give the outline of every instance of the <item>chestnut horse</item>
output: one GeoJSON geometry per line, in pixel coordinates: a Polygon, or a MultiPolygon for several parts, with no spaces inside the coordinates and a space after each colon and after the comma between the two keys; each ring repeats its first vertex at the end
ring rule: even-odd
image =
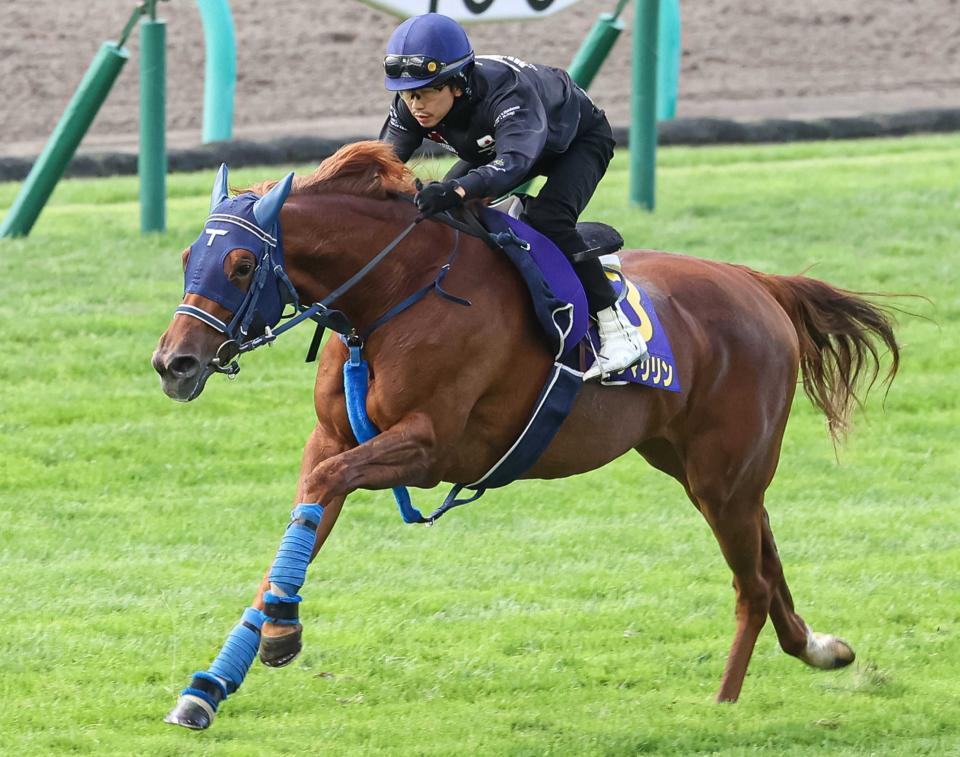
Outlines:
{"type": "MultiPolygon", "coordinates": [[[[872,386],[880,370],[879,347],[890,351],[889,383],[899,366],[898,346],[887,314],[859,295],[804,276],[771,276],[740,266],[649,250],[621,252],[623,272],[646,287],[673,345],[684,390],[678,394],[637,385],[615,386],[585,385],[556,437],[524,478],[559,478],[593,470],[634,449],[655,468],[675,478],[711,527],[734,578],[736,629],[716,699],[737,700],[758,634],[769,615],[783,650],[817,668],[840,668],[855,659],[851,647],[834,636],[814,632],[794,609],[764,505],[764,494],[774,475],[800,370],[806,395],[824,412],[834,438],[842,434],[861,385],[872,386]]],[[[348,420],[341,369],[348,351],[340,339],[328,339],[319,362],[314,397],[317,422],[305,446],[295,502],[323,505],[312,560],[330,533],[351,491],[477,480],[501,457],[520,433],[553,362],[543,336],[533,322],[527,291],[512,264],[477,238],[461,235],[459,255],[444,279],[444,289],[472,302],[468,308],[429,295],[376,330],[363,349],[371,368],[367,412],[382,433],[358,445],[348,420]]],[[[364,142],[342,148],[309,176],[296,179],[279,213],[288,274],[303,302],[320,301],[358,271],[418,215],[415,207],[398,195],[414,191],[410,173],[381,142],[364,142]]],[[[421,223],[336,306],[362,331],[383,312],[433,280],[454,245],[456,231],[440,222],[421,223]]],[[[175,315],[152,358],[166,394],[177,400],[193,400],[217,366],[223,335],[196,318],[175,315]]],[[[286,664],[300,648],[300,626],[262,623],[260,657],[268,664],[286,664]]],[[[233,249],[224,260],[224,273],[241,290],[249,287],[256,261],[248,250],[233,249]]],[[[224,306],[194,293],[182,301],[226,321],[232,315],[224,306]]],[[[270,581],[265,577],[252,606],[260,610],[270,581]]],[[[277,182],[253,188],[262,195],[277,182]]]]}

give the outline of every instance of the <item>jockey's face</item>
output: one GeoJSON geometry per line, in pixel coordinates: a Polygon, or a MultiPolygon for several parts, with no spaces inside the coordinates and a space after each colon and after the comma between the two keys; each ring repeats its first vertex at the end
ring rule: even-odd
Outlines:
{"type": "Polygon", "coordinates": [[[446,83],[436,87],[426,87],[418,89],[401,91],[400,95],[407,107],[422,127],[432,128],[438,125],[451,109],[457,96],[462,93],[461,89],[454,84],[446,83]]]}

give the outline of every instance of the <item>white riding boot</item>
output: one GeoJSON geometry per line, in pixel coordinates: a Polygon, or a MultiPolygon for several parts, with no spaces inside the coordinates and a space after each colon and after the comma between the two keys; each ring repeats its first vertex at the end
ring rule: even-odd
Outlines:
{"type": "Polygon", "coordinates": [[[598,312],[596,316],[600,341],[597,360],[583,375],[584,382],[601,376],[605,377],[631,367],[645,360],[648,356],[647,346],[637,327],[632,324],[622,310],[619,302],[613,306],[598,312]]]}

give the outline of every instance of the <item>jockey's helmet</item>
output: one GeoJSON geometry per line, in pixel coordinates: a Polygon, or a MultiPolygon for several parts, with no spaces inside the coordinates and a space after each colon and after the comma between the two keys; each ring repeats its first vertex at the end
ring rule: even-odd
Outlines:
{"type": "Polygon", "coordinates": [[[455,19],[436,13],[428,13],[406,19],[391,35],[384,58],[385,86],[387,90],[396,91],[415,89],[427,86],[441,84],[465,72],[474,60],[474,53],[466,32],[455,19]]]}

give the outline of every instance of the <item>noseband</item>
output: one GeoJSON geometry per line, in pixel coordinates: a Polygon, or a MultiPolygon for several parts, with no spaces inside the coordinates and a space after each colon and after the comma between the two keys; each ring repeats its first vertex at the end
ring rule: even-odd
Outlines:
{"type": "Polygon", "coordinates": [[[261,310],[282,311],[283,303],[292,303],[300,311],[299,298],[283,267],[283,254],[278,222],[269,233],[250,220],[234,214],[220,212],[210,214],[205,225],[205,234],[210,236],[205,245],[198,246],[204,238],[204,233],[194,245],[195,252],[203,254],[203,260],[195,268],[193,292],[225,305],[236,300],[233,284],[210,267],[220,265],[220,257],[236,246],[225,239],[227,232],[222,229],[210,228],[212,224],[233,226],[247,244],[240,248],[254,247],[253,241],[259,242],[258,249],[248,250],[256,257],[257,265],[250,284],[228,324],[207,311],[194,305],[182,304],[175,309],[175,313],[180,313],[197,319],[226,336],[209,366],[211,370],[233,376],[239,371],[239,364],[233,359],[243,352],[253,348],[252,343],[261,338],[270,338],[273,334],[270,314],[261,310]],[[263,324],[263,334],[255,339],[246,338],[258,315],[263,324]],[[261,307],[261,299],[265,292],[277,292],[280,305],[268,303],[265,309],[261,307]]]}

